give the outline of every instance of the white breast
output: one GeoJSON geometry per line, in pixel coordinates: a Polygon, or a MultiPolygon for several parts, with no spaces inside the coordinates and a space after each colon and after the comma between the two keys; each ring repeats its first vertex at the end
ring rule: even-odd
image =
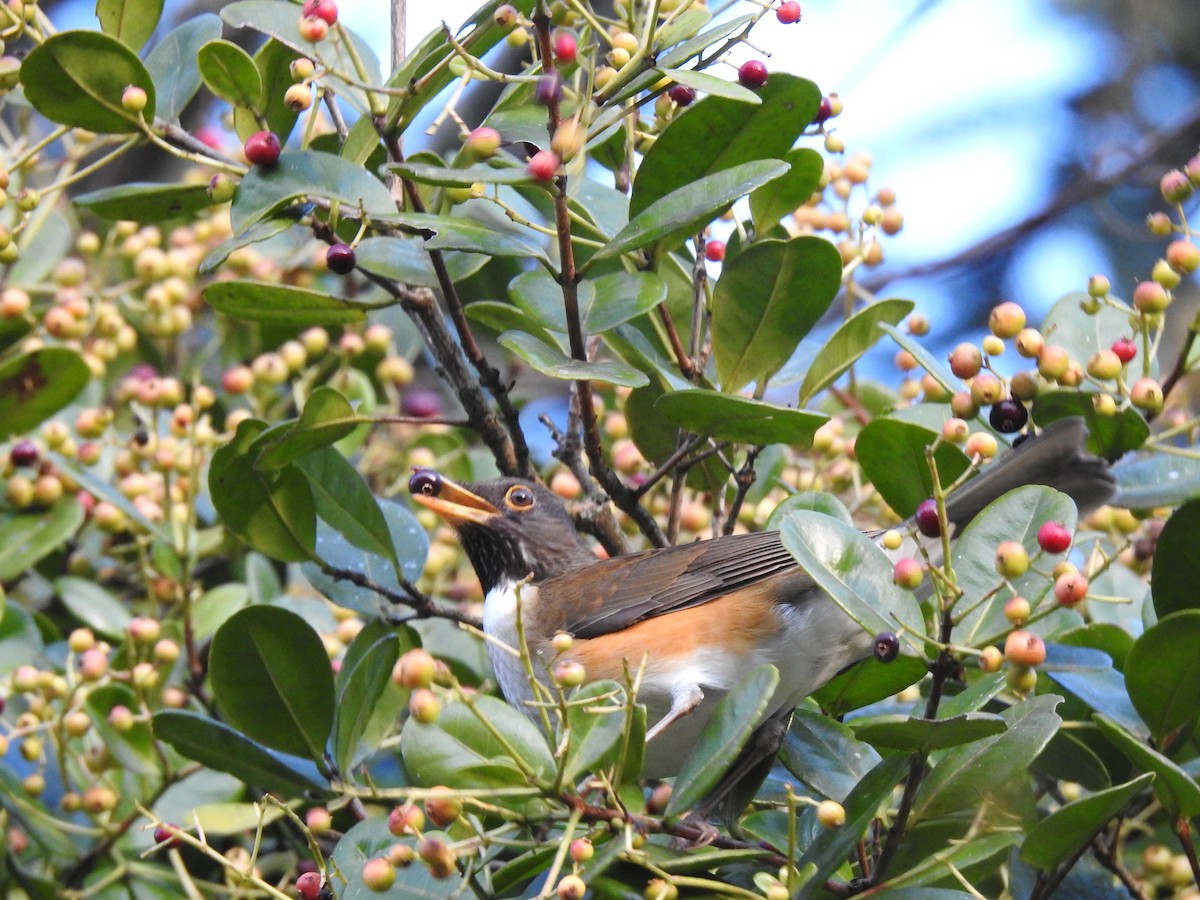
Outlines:
{"type": "MultiPolygon", "coordinates": [[[[518,649],[520,642],[516,627],[517,593],[514,584],[507,583],[496,586],[486,595],[484,603],[483,625],[485,633],[511,648],[518,649]]],[[[505,699],[511,704],[532,717],[532,712],[526,703],[533,695],[522,660],[507,649],[489,641],[487,647],[489,658],[505,699]]],[[[520,594],[523,605],[531,605],[536,601],[537,590],[535,586],[527,584],[521,587],[520,594]]]]}

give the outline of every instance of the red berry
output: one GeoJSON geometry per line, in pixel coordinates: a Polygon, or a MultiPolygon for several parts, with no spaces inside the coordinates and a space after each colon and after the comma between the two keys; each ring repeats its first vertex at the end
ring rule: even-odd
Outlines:
{"type": "Polygon", "coordinates": [[[792,24],[800,20],[801,16],[801,8],[798,0],[785,0],[776,11],[776,16],[778,21],[784,24],[792,24]]]}
{"type": "Polygon", "coordinates": [[[669,98],[677,105],[681,107],[685,107],[691,104],[695,100],[696,94],[695,90],[689,86],[680,84],[675,84],[668,91],[669,98]]]}
{"type": "Polygon", "coordinates": [[[725,259],[726,246],[725,242],[717,240],[709,241],[705,244],[705,256],[707,260],[715,262],[721,262],[725,259]]]}
{"type": "Polygon", "coordinates": [[[928,499],[919,504],[915,514],[915,519],[919,532],[928,537],[938,537],[941,533],[941,526],[936,501],[928,499]]]}
{"type": "Polygon", "coordinates": [[[326,262],[329,270],[339,275],[345,275],[353,271],[356,263],[356,255],[353,248],[343,243],[337,243],[329,247],[326,254],[326,262]]]}
{"type": "Polygon", "coordinates": [[[1127,363],[1133,360],[1137,354],[1137,345],[1130,337],[1120,337],[1111,346],[1112,353],[1115,353],[1122,363],[1127,363]]]}
{"type": "Polygon", "coordinates": [[[555,178],[560,162],[559,157],[551,151],[541,150],[534,154],[530,159],[527,165],[527,170],[531,177],[541,182],[550,182],[555,178]]]}
{"type": "Polygon", "coordinates": [[[177,835],[175,826],[160,826],[155,828],[153,835],[154,844],[161,844],[166,849],[175,848],[181,846],[182,842],[177,835]]]}
{"type": "Polygon", "coordinates": [[[758,60],[751,60],[744,63],[739,67],[738,78],[741,85],[752,90],[760,88],[767,82],[768,72],[766,65],[758,60]]]}
{"type": "Polygon", "coordinates": [[[1063,523],[1050,521],[1043,524],[1039,529],[1037,535],[1037,541],[1043,551],[1056,554],[1064,552],[1070,548],[1072,541],[1072,535],[1063,523]]]}
{"type": "Polygon", "coordinates": [[[272,166],[277,163],[281,152],[281,145],[277,136],[270,131],[259,131],[252,135],[246,140],[243,150],[245,157],[251,164],[266,167],[272,166]]]}
{"type": "Polygon", "coordinates": [[[874,656],[882,663],[889,663],[896,659],[899,654],[900,646],[897,636],[889,632],[884,632],[876,636],[874,642],[874,656]]]}
{"type": "Polygon", "coordinates": [[[995,403],[991,408],[989,414],[990,424],[998,431],[1002,433],[1013,433],[1024,427],[1028,420],[1028,412],[1023,404],[1012,398],[1008,398],[995,403]]]}
{"type": "Polygon", "coordinates": [[[575,35],[569,31],[559,32],[554,41],[553,52],[556,62],[563,64],[570,64],[576,59],[578,47],[575,35]]]}
{"type": "Polygon", "coordinates": [[[829,119],[833,113],[832,103],[828,97],[822,97],[817,112],[812,121],[812,124],[820,125],[829,119]]]}
{"type": "Polygon", "coordinates": [[[338,9],[335,0],[306,0],[302,8],[303,16],[315,16],[323,20],[329,25],[336,24],[338,17],[338,9]]]}
{"type": "Polygon", "coordinates": [[[26,439],[17,442],[10,451],[10,460],[14,465],[23,467],[36,465],[39,461],[40,455],[38,448],[31,440],[26,439]]]}
{"type": "Polygon", "coordinates": [[[321,888],[321,877],[319,873],[315,872],[306,872],[298,877],[296,881],[296,889],[299,900],[318,900],[321,888]]]}

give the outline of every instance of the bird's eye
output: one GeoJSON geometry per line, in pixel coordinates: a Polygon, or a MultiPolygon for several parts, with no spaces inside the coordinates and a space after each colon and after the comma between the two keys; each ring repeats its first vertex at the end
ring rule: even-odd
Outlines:
{"type": "Polygon", "coordinates": [[[441,476],[435,471],[417,468],[411,477],[409,483],[410,493],[436,497],[440,492],[442,484],[441,476]]]}
{"type": "Polygon", "coordinates": [[[528,487],[522,486],[515,486],[509,489],[505,497],[505,501],[508,506],[515,510],[525,510],[531,508],[534,504],[534,496],[532,491],[528,487]]]}

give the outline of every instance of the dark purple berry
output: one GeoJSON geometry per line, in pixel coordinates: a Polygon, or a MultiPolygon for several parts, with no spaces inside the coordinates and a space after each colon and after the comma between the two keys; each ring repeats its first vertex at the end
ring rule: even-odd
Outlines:
{"type": "Polygon", "coordinates": [[[416,389],[407,391],[402,398],[401,411],[403,415],[420,418],[434,418],[443,414],[443,404],[440,395],[433,391],[416,389]]]}
{"type": "Polygon", "coordinates": [[[938,537],[941,533],[941,527],[936,500],[928,499],[921,502],[917,508],[915,515],[915,520],[919,531],[927,537],[938,537]]]}
{"type": "Polygon", "coordinates": [[[742,86],[753,90],[762,87],[768,79],[768,71],[766,65],[758,60],[751,60],[744,63],[739,67],[738,74],[739,81],[742,86]]]}
{"type": "Polygon", "coordinates": [[[684,108],[694,102],[696,94],[695,90],[689,86],[680,84],[676,84],[669,89],[668,94],[669,98],[677,105],[684,108]]]}
{"type": "Polygon", "coordinates": [[[889,632],[884,632],[877,635],[874,640],[874,656],[882,663],[891,663],[899,654],[900,644],[896,635],[889,632]]]}
{"type": "Polygon", "coordinates": [[[40,454],[38,448],[33,441],[26,439],[17,442],[10,451],[10,460],[16,466],[22,467],[35,465],[39,462],[40,454]]]}
{"type": "Polygon", "coordinates": [[[182,842],[176,833],[176,826],[165,827],[160,825],[154,829],[153,838],[155,843],[164,845],[165,849],[175,848],[181,846],[182,842]]]}
{"type": "Polygon", "coordinates": [[[811,123],[818,125],[822,124],[832,116],[832,104],[828,97],[822,97],[819,104],[818,110],[811,123]]]}
{"type": "Polygon", "coordinates": [[[343,243],[337,243],[329,247],[326,256],[326,260],[329,270],[339,275],[345,275],[353,271],[356,263],[356,255],[353,248],[343,243]]]}
{"type": "Polygon", "coordinates": [[[545,105],[558,102],[562,96],[562,83],[560,75],[556,72],[541,75],[535,85],[535,99],[538,104],[545,105]]]}
{"type": "Polygon", "coordinates": [[[993,428],[1002,433],[1013,433],[1023,428],[1028,423],[1028,411],[1021,402],[1013,398],[1007,398],[996,403],[990,408],[989,421],[993,428]]]}

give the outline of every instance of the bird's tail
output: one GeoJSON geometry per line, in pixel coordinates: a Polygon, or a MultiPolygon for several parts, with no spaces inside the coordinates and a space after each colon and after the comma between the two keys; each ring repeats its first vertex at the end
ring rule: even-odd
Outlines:
{"type": "Polygon", "coordinates": [[[1088,432],[1082,417],[1072,417],[1058,420],[984,468],[981,473],[950,494],[947,500],[947,517],[959,530],[971,521],[983,508],[1009,491],[1027,484],[1045,485],[1069,495],[1082,514],[1101,506],[1113,496],[1116,490],[1116,481],[1107,462],[1085,450],[1088,432]]]}

